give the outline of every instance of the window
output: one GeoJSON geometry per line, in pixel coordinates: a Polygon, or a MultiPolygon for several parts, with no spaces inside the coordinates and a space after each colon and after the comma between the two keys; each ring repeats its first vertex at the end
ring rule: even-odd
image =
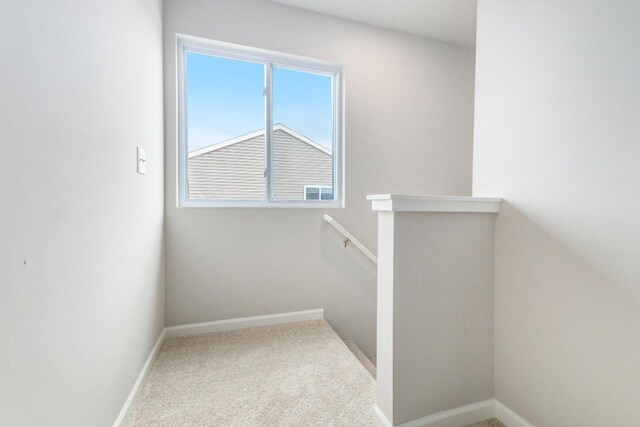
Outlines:
{"type": "Polygon", "coordinates": [[[305,196],[305,200],[333,200],[333,188],[329,186],[305,186],[304,188],[305,196]]]}
{"type": "Polygon", "coordinates": [[[343,207],[342,83],[342,70],[340,66],[318,60],[181,36],[178,40],[178,126],[179,130],[178,201],[179,206],[260,207],[343,207]]]}

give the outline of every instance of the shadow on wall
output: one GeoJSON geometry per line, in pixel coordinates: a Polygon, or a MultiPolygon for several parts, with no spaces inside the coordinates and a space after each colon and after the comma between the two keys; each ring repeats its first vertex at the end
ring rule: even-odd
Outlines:
{"type": "MultiPolygon", "coordinates": [[[[329,236],[334,243],[329,246],[323,246],[323,250],[322,253],[328,257],[333,257],[336,253],[333,249],[334,246],[344,249],[342,251],[337,253],[342,257],[351,259],[355,263],[359,264],[363,269],[374,275],[374,280],[377,280],[377,265],[361,251],[350,242],[345,245],[345,237],[340,233],[324,221],[323,224],[322,231],[323,235],[329,236]]],[[[346,274],[350,274],[347,270],[346,274]]]]}
{"type": "Polygon", "coordinates": [[[348,308],[352,303],[344,297],[339,288],[333,289],[329,299],[330,303],[325,307],[325,316],[327,320],[343,338],[351,338],[368,357],[376,357],[376,323],[377,265],[352,244],[344,245],[344,237],[323,220],[319,227],[320,254],[323,259],[334,268],[334,271],[353,287],[350,292],[355,293],[367,310],[359,313],[348,308]]]}
{"type": "Polygon", "coordinates": [[[173,260],[166,265],[167,283],[167,326],[319,308],[324,308],[327,319],[341,336],[350,338],[369,356],[374,355],[376,346],[376,277],[374,267],[360,264],[360,254],[351,253],[354,248],[343,249],[342,242],[332,235],[322,217],[323,211],[308,209],[169,209],[166,216],[166,258],[173,260]]]}
{"type": "Polygon", "coordinates": [[[640,347],[640,300],[639,295],[596,268],[511,205],[504,201],[496,225],[495,316],[495,397],[535,425],[604,425],[617,426],[640,425],[640,347]],[[601,411],[584,411],[588,408],[607,408],[601,411]]]}

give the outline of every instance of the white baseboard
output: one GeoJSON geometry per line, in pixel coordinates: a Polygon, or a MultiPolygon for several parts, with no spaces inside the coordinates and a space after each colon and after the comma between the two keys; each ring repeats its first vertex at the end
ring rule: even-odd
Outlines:
{"type": "Polygon", "coordinates": [[[142,389],[145,381],[150,372],[153,363],[166,336],[166,327],[160,334],[148,356],[135,382],[133,387],[122,408],[113,426],[114,427],[119,427],[124,426],[126,420],[131,410],[136,398],[142,389]]]}
{"type": "Polygon", "coordinates": [[[251,317],[240,318],[209,322],[189,324],[169,327],[165,327],[159,336],[144,364],[140,373],[115,422],[113,427],[123,427],[131,410],[136,398],[140,392],[149,373],[160,348],[165,339],[171,337],[177,337],[232,330],[297,322],[312,320],[319,320],[324,319],[324,309],[310,310],[251,317]]]}
{"type": "Polygon", "coordinates": [[[534,426],[516,413],[514,411],[507,407],[499,401],[495,399],[495,417],[508,427],[534,427],[534,426]]]}
{"type": "Polygon", "coordinates": [[[394,425],[384,414],[377,404],[374,404],[373,409],[374,424],[378,427],[460,427],[469,424],[480,422],[493,417],[497,418],[508,427],[535,427],[500,402],[494,399],[489,399],[438,413],[407,422],[394,425]]]}
{"type": "Polygon", "coordinates": [[[324,309],[310,310],[259,316],[231,319],[216,321],[173,326],[165,328],[167,337],[177,337],[224,331],[281,324],[311,320],[317,320],[324,319],[324,309]]]}
{"type": "Polygon", "coordinates": [[[489,399],[438,413],[396,425],[392,424],[376,404],[373,408],[374,420],[377,427],[458,427],[485,420],[494,416],[494,399],[489,399]]]}

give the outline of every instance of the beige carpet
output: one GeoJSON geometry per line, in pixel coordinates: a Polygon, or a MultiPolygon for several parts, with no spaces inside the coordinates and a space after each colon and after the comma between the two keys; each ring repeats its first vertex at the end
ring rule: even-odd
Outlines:
{"type": "Polygon", "coordinates": [[[365,368],[371,374],[374,379],[376,378],[376,367],[370,358],[369,359],[351,339],[343,339],[344,343],[365,368]]]}
{"type": "Polygon", "coordinates": [[[464,427],[506,427],[504,424],[497,419],[495,418],[491,418],[493,419],[489,419],[482,422],[471,424],[464,427]]]}
{"type": "Polygon", "coordinates": [[[325,321],[310,321],[291,324],[216,333],[180,338],[168,338],[163,345],[145,385],[130,415],[127,426],[180,427],[203,426],[210,427],[337,426],[352,427],[373,425],[371,408],[375,398],[375,381],[325,321]]]}
{"type": "MultiPolygon", "coordinates": [[[[215,333],[188,337],[167,339],[161,349],[143,389],[134,406],[126,427],[281,427],[292,426],[344,427],[373,426],[371,407],[375,399],[375,365],[349,340],[342,341],[325,321],[309,321],[290,324],[215,333]]],[[[465,427],[505,427],[496,418],[465,427]]]]}

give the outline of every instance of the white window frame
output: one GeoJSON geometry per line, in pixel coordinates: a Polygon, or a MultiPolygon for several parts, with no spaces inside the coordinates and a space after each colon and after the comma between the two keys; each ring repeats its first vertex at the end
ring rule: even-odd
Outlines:
{"type": "Polygon", "coordinates": [[[249,207],[272,208],[344,208],[344,90],[343,69],[341,65],[309,58],[178,34],[176,38],[177,52],[177,166],[177,207],[249,207]],[[186,57],[189,52],[265,64],[265,103],[266,169],[265,173],[266,183],[265,201],[222,200],[204,199],[189,199],[187,170],[188,164],[188,147],[186,98],[187,96],[185,84],[186,74],[186,57]],[[290,201],[273,199],[273,182],[270,178],[273,164],[272,153],[273,124],[272,115],[272,69],[279,66],[315,74],[331,76],[333,84],[333,136],[332,159],[334,200],[312,200],[290,201]]]}
{"type": "Polygon", "coordinates": [[[304,194],[304,201],[308,200],[307,197],[307,189],[310,188],[317,188],[319,191],[319,200],[321,200],[322,194],[322,190],[325,189],[332,189],[332,187],[331,186],[321,185],[304,185],[304,190],[303,188],[304,194]]]}

